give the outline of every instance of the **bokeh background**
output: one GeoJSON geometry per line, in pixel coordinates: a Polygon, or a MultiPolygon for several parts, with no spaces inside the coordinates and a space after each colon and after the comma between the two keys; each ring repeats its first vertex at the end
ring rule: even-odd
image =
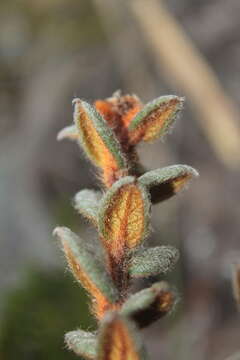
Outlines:
{"type": "Polygon", "coordinates": [[[75,328],[94,329],[95,325],[88,312],[86,295],[66,271],[63,256],[51,234],[55,224],[69,226],[88,241],[97,235],[82,218],[75,213],[71,206],[73,194],[83,188],[96,188],[95,169],[89,164],[76,144],[56,141],[57,132],[72,121],[72,97],[78,96],[89,101],[110,96],[115,90],[120,89],[125,93],[137,93],[144,102],[164,94],[178,94],[186,97],[185,110],[171,135],[162,142],[138,146],[143,165],[150,169],[183,162],[198,169],[201,176],[183,193],[169,201],[153,208],[152,226],[154,230],[149,240],[150,245],[173,244],[181,250],[181,261],[171,275],[171,281],[179,290],[181,302],[173,314],[143,332],[151,359],[201,359],[222,360],[240,349],[240,321],[231,291],[231,264],[239,258],[240,177],[240,0],[167,0],[163,1],[153,0],[1,0],[0,6],[0,274],[0,358],[6,360],[72,359],[77,358],[63,347],[63,333],[75,328]]]}

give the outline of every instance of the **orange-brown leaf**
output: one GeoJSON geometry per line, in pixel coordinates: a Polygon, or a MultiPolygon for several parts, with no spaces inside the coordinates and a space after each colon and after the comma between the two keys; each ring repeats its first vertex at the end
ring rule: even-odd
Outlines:
{"type": "Polygon", "coordinates": [[[127,127],[133,118],[142,108],[142,104],[138,97],[134,95],[122,95],[117,91],[112,97],[105,100],[96,100],[94,104],[97,109],[103,116],[110,125],[112,127],[118,129],[123,126],[123,127],[127,127]]]}
{"type": "Polygon", "coordinates": [[[136,331],[132,324],[123,317],[119,315],[115,314],[112,315],[106,319],[102,329],[101,328],[100,336],[99,353],[98,360],[139,360],[143,359],[143,355],[144,351],[140,342],[138,338],[136,338],[136,331]]]}
{"type": "Polygon", "coordinates": [[[112,309],[116,309],[116,305],[119,300],[119,294],[113,283],[111,278],[100,261],[94,257],[92,253],[87,248],[84,242],[75,234],[68,229],[59,227],[55,229],[54,233],[60,238],[67,261],[70,269],[75,277],[90,294],[94,300],[93,309],[96,316],[100,318],[104,315],[105,311],[112,309]]]}
{"type": "Polygon", "coordinates": [[[93,312],[98,319],[102,318],[106,311],[115,309],[112,305],[106,298],[99,289],[91,280],[88,275],[80,266],[76,260],[69,246],[65,243],[63,243],[64,251],[70,268],[74,275],[85,289],[88,291],[95,300],[93,303],[93,307],[92,308],[93,312]]]}
{"type": "Polygon", "coordinates": [[[110,190],[106,194],[102,201],[99,213],[99,226],[101,235],[110,254],[117,259],[120,259],[126,249],[131,249],[137,246],[143,239],[146,235],[148,227],[149,209],[150,206],[147,195],[143,187],[136,185],[134,177],[125,177],[114,184],[110,190]]]}
{"type": "Polygon", "coordinates": [[[112,131],[100,114],[92,107],[88,103],[84,102],[79,99],[74,100],[75,105],[74,116],[75,123],[80,135],[80,141],[87,154],[94,164],[102,169],[104,181],[107,185],[111,185],[114,180],[115,175],[123,169],[124,169],[126,165],[125,160],[121,152],[120,144],[119,144],[112,131]]]}
{"type": "Polygon", "coordinates": [[[91,280],[88,275],[83,269],[77,261],[71,249],[68,244],[64,241],[63,242],[63,249],[68,262],[68,264],[75,277],[81,284],[93,297],[98,299],[103,297],[101,292],[91,280]]]}
{"type": "Polygon", "coordinates": [[[128,127],[133,118],[135,117],[138,112],[142,109],[142,105],[138,98],[134,97],[130,97],[132,98],[128,99],[129,105],[129,107],[127,111],[123,114],[122,119],[122,123],[123,123],[125,127],[128,127]]]}
{"type": "Polygon", "coordinates": [[[114,108],[112,103],[107,100],[96,100],[94,103],[94,105],[99,112],[104,118],[111,127],[115,127],[118,120],[117,115],[118,115],[115,109],[114,108]]]}
{"type": "Polygon", "coordinates": [[[164,135],[172,124],[175,119],[177,114],[182,108],[183,99],[176,96],[165,96],[159,98],[148,104],[139,112],[131,122],[129,126],[129,132],[130,140],[132,144],[137,144],[140,140],[147,141],[151,141],[159,137],[164,135]]]}

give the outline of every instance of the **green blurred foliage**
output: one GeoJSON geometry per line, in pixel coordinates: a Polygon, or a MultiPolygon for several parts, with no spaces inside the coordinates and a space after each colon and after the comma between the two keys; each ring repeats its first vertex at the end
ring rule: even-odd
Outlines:
{"type": "Polygon", "coordinates": [[[65,349],[63,337],[66,332],[79,328],[84,329],[93,329],[95,325],[88,309],[88,300],[84,290],[74,283],[72,277],[60,270],[54,270],[46,272],[35,270],[28,271],[27,277],[21,287],[14,290],[5,297],[4,310],[1,321],[0,334],[0,358],[7,360],[16,360],[16,358],[23,360],[70,359],[76,359],[77,356],[65,349]]]}

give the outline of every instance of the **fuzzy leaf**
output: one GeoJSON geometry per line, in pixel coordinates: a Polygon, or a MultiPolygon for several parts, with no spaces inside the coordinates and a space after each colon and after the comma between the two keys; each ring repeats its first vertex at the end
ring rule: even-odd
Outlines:
{"type": "Polygon", "coordinates": [[[140,291],[130,297],[122,306],[121,313],[135,321],[140,328],[146,327],[153,322],[161,318],[167,314],[172,309],[176,302],[176,295],[174,291],[170,289],[170,288],[166,282],[161,281],[161,282],[155,284],[151,287],[140,291]]]}
{"type": "Polygon", "coordinates": [[[171,246],[159,246],[138,251],[137,253],[132,256],[129,266],[129,270],[130,276],[135,278],[142,277],[147,277],[157,275],[161,273],[165,273],[169,271],[173,268],[177,261],[179,257],[179,253],[177,249],[171,246]]]}
{"type": "Polygon", "coordinates": [[[54,234],[61,240],[64,252],[68,262],[68,264],[74,276],[81,284],[96,300],[96,305],[95,312],[98,317],[101,317],[107,309],[112,307],[108,304],[113,304],[120,298],[117,290],[115,287],[111,278],[106,271],[102,263],[94,257],[94,255],[86,246],[85,242],[67,228],[59,227],[54,230],[54,234]]]}
{"type": "Polygon", "coordinates": [[[82,356],[88,359],[95,359],[97,354],[96,350],[97,344],[97,338],[95,334],[93,333],[80,330],[75,330],[77,331],[72,331],[65,334],[65,341],[69,349],[75,352],[76,355],[82,356]]]}
{"type": "Polygon", "coordinates": [[[137,144],[140,140],[147,141],[151,141],[166,134],[176,118],[177,115],[182,108],[184,99],[177,96],[168,95],[160,97],[145,105],[141,111],[134,117],[130,123],[129,128],[129,133],[132,144],[137,144]]]}
{"type": "Polygon", "coordinates": [[[143,175],[138,179],[139,183],[145,186],[150,189],[152,203],[157,203],[167,199],[178,193],[181,189],[185,187],[188,182],[193,178],[198,176],[198,172],[193,168],[189,166],[185,165],[175,165],[153,170],[148,172],[143,175]]]}
{"type": "Polygon", "coordinates": [[[64,139],[76,140],[80,137],[79,136],[77,129],[75,125],[71,125],[69,126],[68,126],[59,131],[58,135],[57,136],[57,140],[60,141],[64,139]]]}
{"type": "Polygon", "coordinates": [[[139,183],[137,186],[135,178],[129,176],[118,180],[107,192],[101,201],[98,218],[99,231],[106,247],[111,255],[116,258],[120,258],[125,249],[131,249],[140,244],[148,232],[149,219],[150,203],[145,189],[139,183]]]}
{"type": "Polygon", "coordinates": [[[82,215],[87,218],[91,220],[95,223],[97,222],[97,217],[99,206],[100,201],[102,194],[100,191],[97,191],[86,189],[80,191],[75,195],[74,200],[74,206],[77,211],[82,215]]]}
{"type": "Polygon", "coordinates": [[[111,184],[113,181],[111,179],[114,175],[116,173],[126,168],[126,161],[121,151],[120,145],[113,132],[104,119],[96,109],[86,102],[77,98],[72,102],[75,104],[74,117],[74,121],[80,136],[80,142],[87,154],[94,164],[102,169],[104,173],[104,178],[107,185],[111,184]]]}
{"type": "Polygon", "coordinates": [[[130,122],[133,118],[142,108],[142,104],[139,98],[135,95],[122,95],[121,92],[117,91],[110,98],[103,100],[95,100],[94,105],[99,112],[101,113],[104,118],[113,129],[116,129],[119,125],[127,128],[130,122]]]}
{"type": "Polygon", "coordinates": [[[134,324],[121,315],[115,313],[113,314],[108,314],[104,320],[103,325],[100,331],[99,338],[98,355],[97,360],[147,360],[146,354],[139,336],[134,324]]]}

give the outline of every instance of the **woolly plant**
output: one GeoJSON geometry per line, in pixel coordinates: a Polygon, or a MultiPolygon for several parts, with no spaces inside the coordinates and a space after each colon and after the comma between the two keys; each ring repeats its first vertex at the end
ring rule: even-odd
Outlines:
{"type": "Polygon", "coordinates": [[[74,202],[77,211],[92,222],[98,232],[101,251],[94,251],[92,247],[72,231],[64,227],[57,227],[53,232],[60,240],[70,269],[77,280],[89,293],[91,300],[91,311],[98,321],[99,329],[95,332],[87,332],[80,330],[71,331],[64,336],[68,347],[78,355],[87,359],[108,360],[138,360],[148,358],[140,339],[138,329],[146,326],[168,314],[173,308],[177,298],[175,290],[163,280],[134,294],[130,294],[130,287],[135,278],[146,278],[166,273],[173,268],[179,257],[178,250],[171,246],[146,247],[146,240],[150,231],[150,214],[152,204],[168,199],[179,192],[194,177],[198,175],[197,171],[187,165],[176,165],[145,172],[139,163],[136,147],[141,141],[150,142],[165,135],[172,126],[183,106],[184,99],[177,96],[162,96],[145,105],[134,95],[121,95],[118,91],[111,98],[95,101],[94,106],[77,98],[73,100],[74,108],[74,124],[63,129],[58,135],[58,140],[66,138],[77,142],[97,169],[102,185],[102,191],[82,190],[75,195],[74,202]]]}

